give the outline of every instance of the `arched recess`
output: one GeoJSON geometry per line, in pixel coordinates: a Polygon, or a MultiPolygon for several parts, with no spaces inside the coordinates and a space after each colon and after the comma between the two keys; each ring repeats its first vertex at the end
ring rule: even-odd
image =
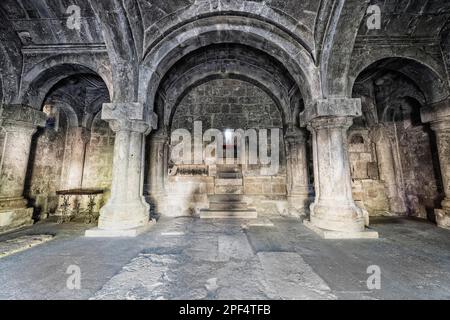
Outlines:
{"type": "Polygon", "coordinates": [[[284,126],[288,125],[292,119],[290,110],[286,108],[288,102],[283,96],[275,95],[269,86],[254,79],[254,78],[236,73],[230,73],[224,74],[220,72],[211,71],[210,73],[197,74],[198,78],[194,75],[183,83],[184,78],[180,79],[180,83],[182,82],[185,86],[176,95],[178,98],[169,102],[167,106],[167,111],[170,112],[167,119],[168,131],[170,131],[172,120],[178,105],[191,90],[205,83],[220,79],[231,79],[240,80],[252,84],[261,89],[270,97],[271,97],[276,104],[282,117],[284,126]]]}
{"type": "Polygon", "coordinates": [[[37,69],[34,77],[28,74],[30,81],[28,82],[21,101],[47,113],[48,117],[52,122],[47,122],[47,126],[39,130],[33,137],[25,190],[26,195],[41,214],[52,214],[57,213],[57,191],[62,190],[105,187],[104,181],[111,181],[110,175],[102,174],[112,167],[112,162],[102,161],[102,155],[107,149],[112,151],[109,131],[103,136],[98,135],[93,137],[91,133],[90,123],[98,112],[101,102],[109,102],[109,91],[107,85],[99,74],[92,69],[83,65],[62,63],[54,65],[44,70],[37,69]],[[86,164],[90,164],[90,171],[86,172],[86,164]],[[99,164],[92,169],[91,163],[99,164]],[[92,149],[99,150],[94,155],[92,149]],[[85,181],[86,174],[89,179],[85,181]],[[59,125],[48,125],[55,123],[59,125]]]}
{"type": "Polygon", "coordinates": [[[379,51],[371,51],[371,52],[359,57],[354,62],[349,73],[349,89],[352,91],[356,80],[362,73],[375,72],[381,70],[398,72],[410,79],[418,86],[425,96],[427,104],[433,104],[444,100],[449,97],[449,88],[445,76],[445,70],[441,64],[428,56],[418,51],[410,52],[406,51],[402,53],[394,53],[381,50],[379,51]]]}
{"type": "Polygon", "coordinates": [[[145,57],[141,68],[140,77],[139,101],[143,102],[149,109],[153,110],[157,91],[164,76],[175,63],[188,54],[200,48],[215,44],[237,44],[246,45],[261,50],[284,66],[299,88],[307,104],[321,96],[320,84],[317,68],[311,55],[301,44],[289,35],[270,24],[249,18],[222,16],[200,18],[201,19],[186,24],[176,30],[174,30],[152,48],[145,57]]]}
{"type": "MultiPolygon", "coordinates": [[[[223,79],[227,78],[243,80],[257,86],[268,94],[276,103],[282,116],[284,125],[294,123],[294,101],[291,97],[291,93],[296,87],[295,82],[289,75],[282,65],[274,63],[273,59],[261,52],[246,46],[231,46],[215,45],[197,50],[174,65],[163,80],[158,92],[162,99],[157,99],[163,103],[156,103],[156,110],[159,116],[160,126],[169,126],[178,104],[191,89],[214,79],[223,79]]],[[[295,96],[299,99],[302,97],[295,96]]]]}
{"type": "Polygon", "coordinates": [[[79,74],[87,74],[100,76],[110,92],[111,97],[113,93],[112,77],[108,68],[96,59],[83,58],[81,62],[67,55],[53,56],[35,65],[28,71],[24,75],[22,79],[22,83],[18,102],[27,104],[37,109],[41,108],[43,102],[48,92],[60,81],[68,77],[79,74]]]}
{"type": "Polygon", "coordinates": [[[423,61],[418,59],[418,51],[414,56],[407,50],[402,54],[389,54],[382,50],[373,56],[363,55],[354,60],[349,77],[354,97],[362,97],[364,122],[357,118],[350,132],[357,131],[367,134],[370,143],[356,152],[350,160],[351,166],[358,169],[356,175],[352,171],[354,199],[360,201],[373,215],[383,211],[395,215],[409,215],[434,221],[434,210],[437,206],[441,197],[440,190],[441,181],[435,139],[429,125],[421,122],[420,110],[448,99],[449,93],[440,64],[425,56],[423,61]],[[370,176],[357,176],[370,171],[370,176]],[[369,162],[362,161],[361,153],[369,162]],[[371,193],[380,195],[376,197],[369,196],[371,193]]]}

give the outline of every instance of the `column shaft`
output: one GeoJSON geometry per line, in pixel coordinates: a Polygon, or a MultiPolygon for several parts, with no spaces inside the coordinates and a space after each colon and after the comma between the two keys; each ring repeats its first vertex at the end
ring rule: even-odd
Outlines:
{"type": "Polygon", "coordinates": [[[297,128],[293,128],[287,131],[285,138],[286,144],[287,174],[287,183],[288,199],[291,206],[302,213],[305,212],[309,202],[309,192],[308,169],[306,149],[306,133],[297,128]]]}
{"type": "Polygon", "coordinates": [[[70,158],[68,162],[66,181],[64,185],[66,189],[77,189],[82,187],[83,174],[84,170],[86,150],[86,147],[90,137],[90,132],[86,128],[79,127],[75,128],[71,128],[69,132],[69,139],[68,143],[71,149],[70,158]]]}
{"type": "Polygon", "coordinates": [[[375,145],[381,180],[384,182],[389,202],[390,212],[402,215],[406,213],[407,211],[404,200],[399,192],[402,188],[398,186],[397,179],[397,174],[392,146],[389,136],[388,130],[384,125],[379,125],[371,129],[371,138],[375,145]]]}
{"type": "Polygon", "coordinates": [[[327,230],[347,232],[360,232],[364,230],[364,221],[363,212],[354,204],[352,196],[351,179],[348,156],[347,135],[347,131],[352,123],[352,117],[329,117],[327,118],[320,118],[312,120],[310,126],[313,132],[313,140],[315,159],[314,159],[316,179],[315,178],[316,197],[315,201],[311,207],[311,223],[316,227],[327,230]]]}
{"type": "Polygon", "coordinates": [[[143,105],[138,103],[112,103],[103,105],[102,115],[102,119],[108,121],[112,130],[116,133],[114,149],[112,177],[111,195],[105,206],[101,208],[98,228],[102,231],[96,232],[87,232],[87,235],[94,236],[105,234],[109,234],[132,236],[136,235],[136,232],[127,232],[127,230],[139,230],[148,225],[150,212],[150,207],[143,198],[143,158],[145,143],[144,137],[151,131],[152,123],[144,120],[143,110],[143,105]]]}
{"type": "Polygon", "coordinates": [[[12,230],[23,226],[32,224],[33,208],[27,208],[27,202],[23,196],[25,182],[29,159],[32,137],[38,126],[45,126],[46,120],[46,114],[25,105],[2,105],[0,109],[0,124],[5,133],[4,143],[1,147],[2,155],[0,165],[0,232],[12,230]]]}
{"type": "Polygon", "coordinates": [[[441,121],[433,122],[431,126],[436,135],[436,139],[439,158],[440,168],[445,196],[441,204],[442,208],[435,211],[436,213],[436,221],[439,226],[450,229],[450,117],[442,119],[441,121]]]}
{"type": "Polygon", "coordinates": [[[163,195],[165,192],[165,181],[167,172],[166,168],[168,159],[168,144],[167,146],[168,138],[164,135],[157,134],[152,136],[150,142],[150,163],[149,171],[150,191],[153,196],[159,195],[163,195]]]}

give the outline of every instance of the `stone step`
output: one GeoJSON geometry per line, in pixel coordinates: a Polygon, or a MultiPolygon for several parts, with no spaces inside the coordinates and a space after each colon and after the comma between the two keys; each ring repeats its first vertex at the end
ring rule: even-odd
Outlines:
{"type": "Polygon", "coordinates": [[[243,202],[244,197],[243,196],[242,194],[213,194],[215,195],[210,195],[208,196],[208,200],[211,202],[243,202]]]}
{"type": "Polygon", "coordinates": [[[243,180],[241,179],[217,179],[216,177],[215,181],[215,185],[218,186],[242,186],[243,184],[243,180]]]}
{"type": "Polygon", "coordinates": [[[257,217],[257,212],[255,209],[237,210],[217,210],[204,209],[200,210],[200,218],[203,219],[256,219],[257,217]]]}
{"type": "Polygon", "coordinates": [[[233,185],[217,186],[216,184],[215,189],[215,194],[243,194],[244,192],[244,187],[241,185],[233,185]]]}
{"type": "Polygon", "coordinates": [[[229,201],[231,202],[210,202],[209,205],[209,209],[212,210],[244,210],[248,209],[248,204],[245,202],[229,201]]]}
{"type": "Polygon", "coordinates": [[[242,174],[237,172],[220,172],[218,173],[217,174],[218,178],[223,179],[242,179],[242,174]]]}

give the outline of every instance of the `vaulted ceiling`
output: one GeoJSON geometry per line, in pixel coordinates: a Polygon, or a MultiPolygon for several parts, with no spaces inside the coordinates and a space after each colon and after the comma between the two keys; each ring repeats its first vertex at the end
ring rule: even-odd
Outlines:
{"type": "MultiPolygon", "coordinates": [[[[19,87],[17,76],[22,68],[22,48],[53,47],[57,55],[59,45],[79,46],[88,45],[106,45],[111,58],[111,49],[116,58],[111,60],[114,77],[130,73],[125,81],[138,78],[139,71],[127,71],[132,68],[127,61],[141,61],[149,49],[166,33],[170,32],[182,22],[191,21],[206,17],[210,14],[238,17],[242,17],[243,21],[249,21],[257,15],[260,21],[270,20],[270,24],[297,38],[311,56],[316,66],[321,66],[322,77],[335,80],[323,80],[323,90],[326,95],[335,93],[342,94],[345,89],[340,84],[346,82],[341,77],[349,67],[355,38],[359,44],[398,40],[401,46],[406,39],[414,39],[414,46],[421,46],[425,49],[431,44],[441,43],[443,60],[450,64],[450,44],[449,38],[450,1],[434,0],[257,0],[250,1],[237,0],[1,0],[0,5],[0,18],[4,20],[0,29],[0,63],[2,84],[5,88],[5,82],[15,82],[8,87],[19,87]],[[364,12],[368,5],[379,5],[382,16],[382,30],[368,30],[364,18],[364,12]],[[81,8],[81,30],[72,29],[67,26],[67,7],[75,4],[81,8]]],[[[128,92],[121,92],[116,88],[117,96],[126,96],[128,92]]],[[[126,99],[135,99],[136,94],[131,92],[126,99]]],[[[3,88],[3,96],[10,94],[3,88]]]]}
{"type": "Polygon", "coordinates": [[[442,30],[445,25],[449,20],[450,16],[450,1],[436,0],[371,0],[370,4],[379,6],[381,10],[382,20],[381,30],[368,30],[366,23],[362,23],[359,31],[359,35],[395,36],[422,37],[439,37],[442,30]]]}

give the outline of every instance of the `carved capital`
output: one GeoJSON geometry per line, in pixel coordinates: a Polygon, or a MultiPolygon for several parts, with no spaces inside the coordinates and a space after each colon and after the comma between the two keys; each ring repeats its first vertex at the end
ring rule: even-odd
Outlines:
{"type": "Polygon", "coordinates": [[[315,130],[330,129],[335,129],[348,130],[353,123],[353,117],[349,116],[345,116],[343,117],[334,117],[318,118],[311,120],[310,125],[309,127],[315,130]]]}
{"type": "Polygon", "coordinates": [[[447,122],[448,124],[450,117],[450,101],[448,100],[443,100],[445,101],[438,102],[421,109],[421,118],[422,122],[426,123],[447,122]]]}
{"type": "Polygon", "coordinates": [[[306,126],[312,121],[316,119],[326,118],[330,117],[339,118],[345,117],[346,118],[350,118],[357,117],[362,115],[361,106],[361,99],[335,98],[329,99],[320,99],[306,109],[300,116],[300,120],[301,126],[306,126]]]}
{"type": "Polygon", "coordinates": [[[26,130],[24,128],[28,128],[32,131],[37,129],[37,127],[45,127],[47,118],[46,114],[31,107],[26,105],[18,104],[10,104],[6,105],[2,105],[0,109],[0,124],[5,130],[9,131],[26,130]]]}
{"type": "Polygon", "coordinates": [[[297,144],[302,144],[306,142],[306,133],[304,130],[294,126],[290,127],[289,127],[285,135],[285,141],[290,144],[294,144],[299,143],[297,144]]]}
{"type": "Polygon", "coordinates": [[[436,134],[450,134],[450,116],[446,116],[448,117],[443,117],[432,122],[431,121],[431,126],[432,130],[436,132],[436,134]]]}
{"type": "Polygon", "coordinates": [[[109,122],[110,128],[115,132],[124,130],[127,131],[131,131],[141,133],[148,135],[152,129],[156,128],[157,122],[157,115],[153,112],[148,112],[147,115],[144,111],[144,107],[142,103],[104,103],[102,110],[102,119],[109,122]]]}

